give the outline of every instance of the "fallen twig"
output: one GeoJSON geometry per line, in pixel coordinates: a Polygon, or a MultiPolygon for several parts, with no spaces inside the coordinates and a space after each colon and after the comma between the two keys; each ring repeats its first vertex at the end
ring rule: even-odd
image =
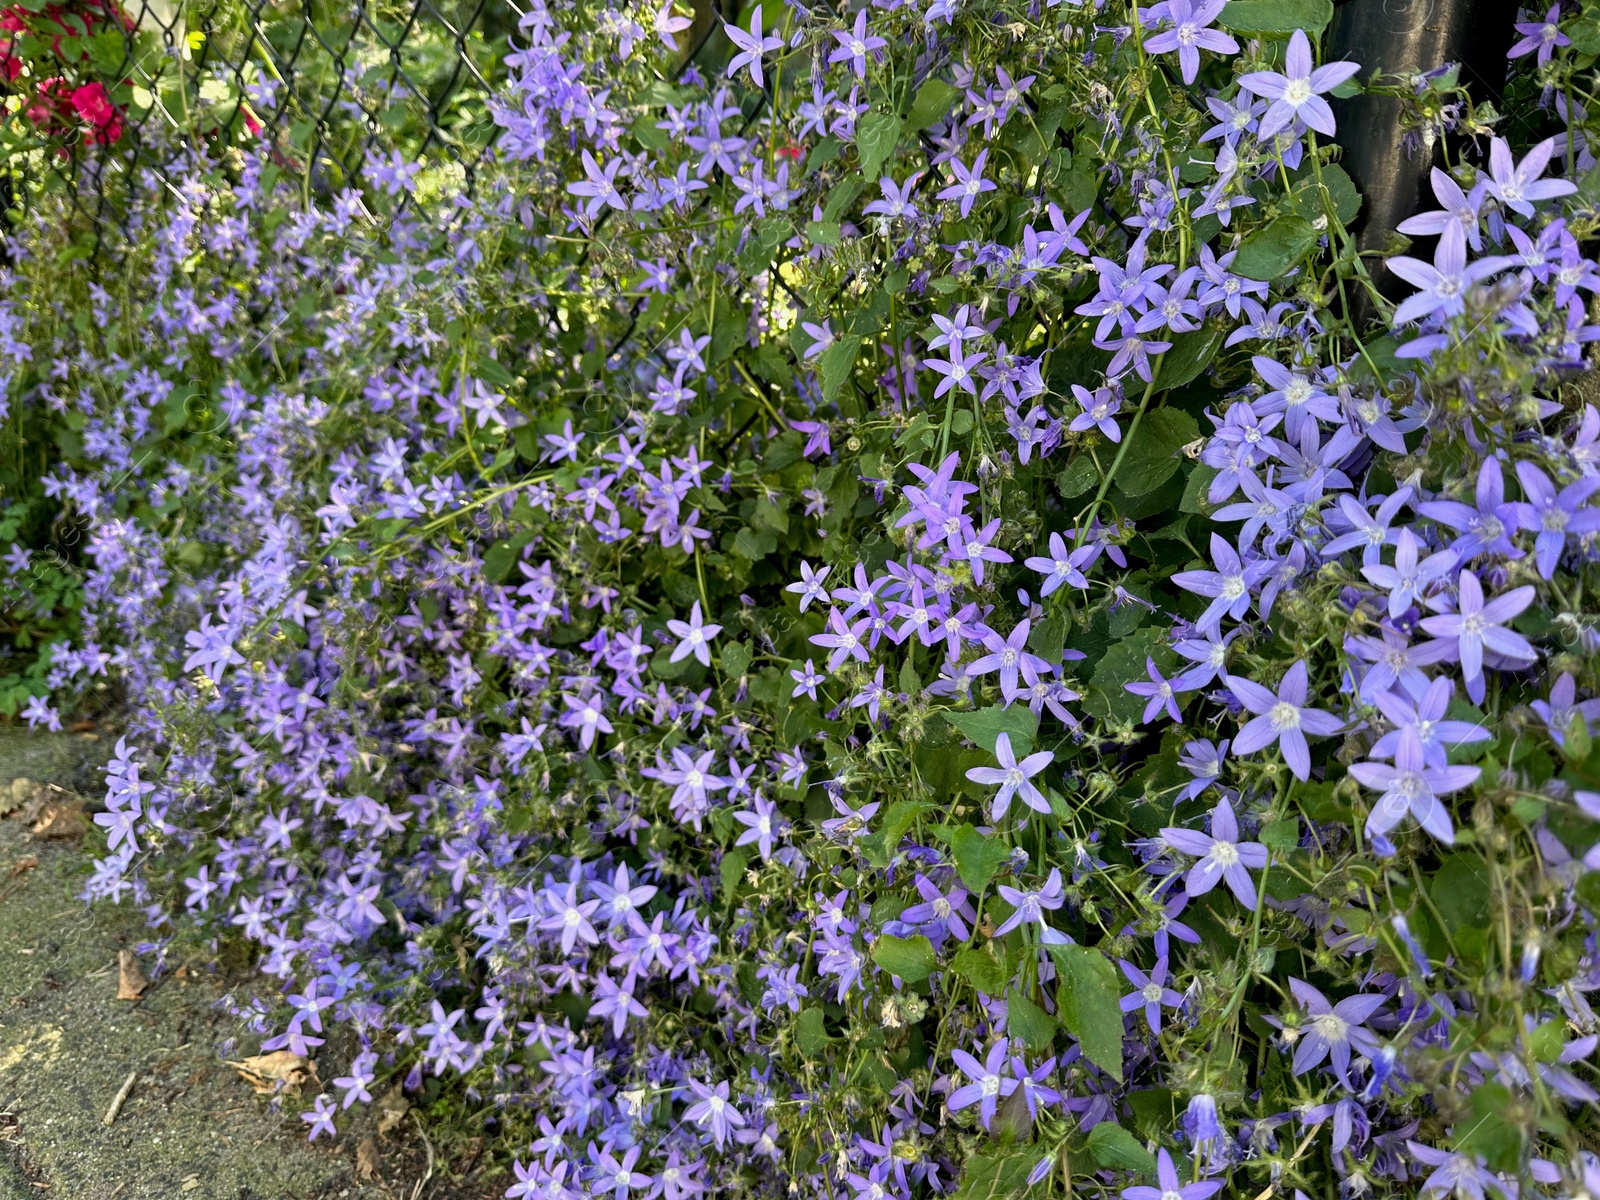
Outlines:
{"type": "Polygon", "coordinates": [[[434,1172],[434,1150],[419,1115],[413,1110],[411,1114],[416,1122],[420,1135],[423,1140],[427,1156],[426,1166],[424,1175],[415,1185],[411,1194],[411,1200],[418,1200],[424,1188],[431,1178],[434,1172]]]}
{"type": "Polygon", "coordinates": [[[138,1072],[134,1071],[130,1073],[113,1099],[103,1119],[103,1125],[109,1127],[113,1124],[130,1093],[136,1080],[138,1072]]]}

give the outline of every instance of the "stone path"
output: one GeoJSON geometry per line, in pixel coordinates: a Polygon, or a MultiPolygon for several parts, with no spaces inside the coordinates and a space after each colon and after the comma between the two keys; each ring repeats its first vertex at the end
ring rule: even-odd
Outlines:
{"type": "MultiPolygon", "coordinates": [[[[357,1183],[355,1153],[362,1129],[344,1131],[338,1143],[306,1144],[301,1121],[271,1110],[220,1060],[219,1045],[237,1033],[236,1022],[211,1008],[221,989],[200,967],[161,978],[139,1002],[117,1001],[117,951],[146,938],[141,914],[128,908],[87,907],[76,898],[87,864],[80,848],[68,841],[39,840],[17,819],[0,819],[0,1200],[410,1200],[424,1172],[416,1146],[385,1145],[377,1183],[357,1183]],[[136,1081],[113,1126],[101,1121],[128,1075],[136,1081]]],[[[42,737],[0,726],[0,797],[18,776],[96,795],[96,768],[109,751],[102,742],[71,735],[42,737]]],[[[491,1195],[482,1188],[456,1194],[440,1177],[418,1191],[416,1199],[491,1195]]],[[[256,1052],[248,1043],[229,1057],[256,1052]]]]}

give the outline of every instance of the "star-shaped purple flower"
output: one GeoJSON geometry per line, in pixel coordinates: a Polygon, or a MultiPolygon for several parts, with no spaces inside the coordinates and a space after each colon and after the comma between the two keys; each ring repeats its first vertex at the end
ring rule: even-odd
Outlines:
{"type": "Polygon", "coordinates": [[[968,779],[985,786],[1000,786],[991,804],[991,820],[998,821],[1004,817],[1014,796],[1018,794],[1028,807],[1042,813],[1050,812],[1048,801],[1030,780],[1053,761],[1053,751],[1039,751],[1018,761],[1014,756],[1008,732],[1000,732],[996,740],[995,756],[1000,764],[999,768],[981,767],[971,768],[965,773],[968,779]]]}
{"type": "Polygon", "coordinates": [[[1293,665],[1281,680],[1277,694],[1254,682],[1239,676],[1225,675],[1228,688],[1255,717],[1243,726],[1233,743],[1235,755],[1251,754],[1277,742],[1285,760],[1296,777],[1302,780],[1309,779],[1310,757],[1305,735],[1328,736],[1340,731],[1344,723],[1332,713],[1305,707],[1308,690],[1308,672],[1303,659],[1293,665]]]}
{"type": "Polygon", "coordinates": [[[1152,54],[1177,52],[1184,84],[1192,84],[1199,70],[1199,49],[1204,48],[1220,53],[1237,54],[1240,47],[1232,37],[1216,29],[1206,28],[1221,14],[1227,0],[1203,0],[1198,6],[1191,0],[1170,0],[1165,6],[1167,18],[1173,26],[1144,41],[1145,50],[1152,54]]]}
{"type": "Polygon", "coordinates": [[[1337,132],[1332,110],[1320,94],[1334,89],[1359,71],[1359,65],[1351,62],[1338,62],[1315,68],[1309,41],[1304,31],[1295,30],[1286,52],[1284,73],[1266,71],[1246,73],[1239,80],[1242,88],[1271,102],[1260,123],[1259,136],[1264,139],[1292,125],[1295,120],[1331,137],[1337,132]]]}
{"type": "Polygon", "coordinates": [[[1159,835],[1172,848],[1200,860],[1186,871],[1185,890],[1192,896],[1202,895],[1213,889],[1218,882],[1225,881],[1242,904],[1254,911],[1260,901],[1249,871],[1263,869],[1268,865],[1268,849],[1258,842],[1240,842],[1237,822],[1230,802],[1224,797],[1211,813],[1211,835],[1177,827],[1163,827],[1159,835]]]}

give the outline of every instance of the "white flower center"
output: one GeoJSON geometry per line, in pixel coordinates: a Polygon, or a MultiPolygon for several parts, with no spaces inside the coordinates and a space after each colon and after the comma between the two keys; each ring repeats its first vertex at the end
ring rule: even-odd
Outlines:
{"type": "Polygon", "coordinates": [[[1280,701],[1271,708],[1269,715],[1269,719],[1274,729],[1280,731],[1299,728],[1301,721],[1299,708],[1287,702],[1280,701]]]}

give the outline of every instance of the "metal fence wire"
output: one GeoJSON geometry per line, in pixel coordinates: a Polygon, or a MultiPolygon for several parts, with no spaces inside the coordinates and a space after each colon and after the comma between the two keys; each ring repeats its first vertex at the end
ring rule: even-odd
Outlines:
{"type": "Polygon", "coordinates": [[[47,190],[60,189],[100,236],[121,225],[122,199],[138,168],[164,169],[186,145],[266,145],[276,166],[303,179],[307,193],[336,194],[373,154],[425,161],[452,186],[471,190],[477,165],[497,133],[486,102],[520,13],[506,0],[16,0],[0,2],[0,208],[13,215],[47,190]]]}

